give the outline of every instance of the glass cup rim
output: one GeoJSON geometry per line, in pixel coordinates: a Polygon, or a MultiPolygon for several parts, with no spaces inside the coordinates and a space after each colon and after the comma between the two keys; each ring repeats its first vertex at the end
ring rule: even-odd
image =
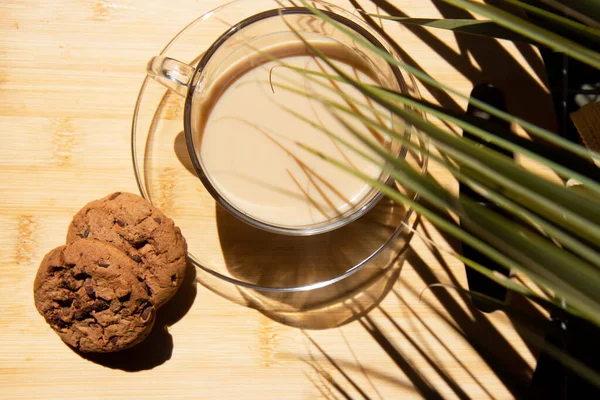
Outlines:
{"type": "MultiPolygon", "coordinates": [[[[259,12],[236,23],[226,31],[205,51],[195,67],[195,71],[190,81],[184,105],[184,132],[187,148],[193,168],[206,189],[220,206],[235,217],[252,226],[269,232],[294,236],[310,236],[335,230],[352,222],[364,215],[376,205],[384,195],[380,190],[359,209],[352,209],[348,215],[333,221],[329,220],[306,226],[285,226],[269,223],[255,218],[236,207],[217,190],[208,176],[198,156],[195,148],[192,121],[193,100],[199,78],[214,53],[230,38],[240,30],[262,20],[278,16],[300,14],[314,15],[307,7],[281,7],[259,12]]],[[[375,36],[364,27],[344,16],[327,10],[319,10],[339,23],[343,24],[359,34],[372,44],[380,49],[389,53],[388,49],[375,36]]],[[[388,63],[398,84],[402,87],[404,81],[398,67],[388,63]]],[[[348,14],[347,11],[337,6],[320,1],[320,3],[325,4],[333,10],[338,10],[348,14]]],[[[404,157],[407,151],[406,146],[401,146],[398,156],[404,157]]],[[[393,183],[393,178],[389,176],[383,183],[388,184],[393,183]]],[[[410,128],[405,133],[410,136],[410,128]]],[[[236,3],[244,0],[237,0],[232,3],[236,3]]],[[[353,14],[349,16],[356,18],[353,14]]]]}

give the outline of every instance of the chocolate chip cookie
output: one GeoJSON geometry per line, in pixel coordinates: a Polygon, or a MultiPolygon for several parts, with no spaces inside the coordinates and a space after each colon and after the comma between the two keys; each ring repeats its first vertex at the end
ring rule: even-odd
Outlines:
{"type": "Polygon", "coordinates": [[[183,280],[187,261],[187,246],[179,228],[175,226],[173,221],[141,197],[130,193],[116,192],[106,197],[89,203],[75,215],[69,227],[67,238],[67,242],[82,238],[94,238],[114,245],[125,252],[137,264],[136,273],[146,286],[147,291],[156,307],[160,307],[174,295],[183,280]]]}
{"type": "Polygon", "coordinates": [[[142,341],[151,331],[155,317],[155,308],[144,287],[133,272],[137,265],[129,257],[116,247],[93,239],[79,239],[67,245],[56,248],[47,254],[41,262],[34,284],[34,293],[35,305],[39,312],[59,335],[63,341],[82,352],[113,352],[128,348],[142,341]]]}

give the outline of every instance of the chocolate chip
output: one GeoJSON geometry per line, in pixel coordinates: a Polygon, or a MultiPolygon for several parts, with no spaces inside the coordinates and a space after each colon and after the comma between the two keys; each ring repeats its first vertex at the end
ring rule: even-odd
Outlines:
{"type": "Polygon", "coordinates": [[[109,200],[113,200],[117,198],[120,194],[121,196],[121,192],[116,192],[112,194],[109,198],[109,200]]]}
{"type": "Polygon", "coordinates": [[[106,301],[102,299],[99,299],[95,301],[93,306],[93,310],[98,312],[101,311],[105,310],[109,308],[109,303],[106,301]]]}
{"type": "Polygon", "coordinates": [[[151,316],[154,309],[155,308],[151,305],[149,305],[142,311],[141,318],[144,322],[149,320],[151,316]]]}
{"type": "Polygon", "coordinates": [[[133,240],[128,242],[136,249],[140,249],[145,246],[148,242],[147,240],[137,241],[133,241],[133,240]]]}
{"type": "Polygon", "coordinates": [[[94,311],[93,303],[88,303],[90,304],[85,305],[82,309],[83,312],[87,314],[92,313],[90,312],[94,311]]]}
{"type": "Polygon", "coordinates": [[[128,293],[123,296],[119,297],[119,301],[121,302],[125,302],[130,300],[131,294],[131,292],[128,293]]]}
{"type": "Polygon", "coordinates": [[[162,223],[162,219],[160,217],[156,217],[154,218],[153,218],[155,222],[158,222],[156,223],[160,224],[162,223]]]}
{"type": "Polygon", "coordinates": [[[178,275],[174,274],[171,276],[171,280],[172,286],[176,286],[177,280],[177,276],[178,275]]]}
{"type": "Polygon", "coordinates": [[[74,312],[73,318],[76,320],[82,320],[86,318],[88,313],[82,310],[78,310],[74,312]]]}
{"type": "Polygon", "coordinates": [[[85,286],[85,290],[87,294],[90,298],[95,299],[96,296],[94,288],[90,285],[91,286],[85,286]]]}
{"type": "Polygon", "coordinates": [[[58,306],[65,307],[70,307],[73,302],[73,299],[56,299],[56,302],[60,305],[58,306]]]}
{"type": "Polygon", "coordinates": [[[117,222],[115,223],[121,227],[125,227],[127,224],[123,221],[119,219],[118,219],[114,222],[117,222]]]}
{"type": "Polygon", "coordinates": [[[115,336],[111,338],[110,337],[109,341],[112,345],[116,346],[118,342],[118,337],[115,336]]]}
{"type": "Polygon", "coordinates": [[[65,266],[54,266],[50,268],[49,272],[52,274],[65,269],[65,266]]]}
{"type": "Polygon", "coordinates": [[[142,262],[142,258],[139,255],[135,254],[133,255],[131,255],[130,258],[135,261],[135,262],[140,263],[142,262]]]}
{"type": "Polygon", "coordinates": [[[63,307],[61,311],[62,311],[62,315],[65,316],[69,316],[70,314],[70,308],[68,307],[63,307]]]}
{"type": "Polygon", "coordinates": [[[90,229],[88,226],[83,233],[79,235],[82,238],[88,238],[88,237],[90,233],[90,229]]]}
{"type": "Polygon", "coordinates": [[[91,276],[84,271],[82,272],[78,272],[72,275],[77,280],[86,280],[86,284],[89,278],[90,280],[91,276]]]}
{"type": "Polygon", "coordinates": [[[110,266],[110,263],[104,260],[100,260],[98,263],[99,266],[105,268],[110,266]]]}

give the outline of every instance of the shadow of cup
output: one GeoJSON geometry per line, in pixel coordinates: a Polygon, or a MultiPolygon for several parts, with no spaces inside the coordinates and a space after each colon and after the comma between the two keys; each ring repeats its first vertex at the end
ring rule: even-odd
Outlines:
{"type": "Polygon", "coordinates": [[[406,216],[406,209],[390,200],[384,199],[368,213],[353,223],[334,231],[314,236],[298,237],[279,235],[257,229],[237,219],[218,206],[216,212],[219,238],[227,268],[232,277],[254,285],[273,288],[294,288],[319,284],[336,278],[365,261],[364,266],[343,279],[326,286],[304,291],[264,291],[238,287],[247,304],[278,322],[305,329],[327,329],[347,323],[359,317],[378,304],[398,277],[403,262],[401,251],[410,237],[405,230],[395,238],[394,233],[406,216]],[[378,253],[371,259],[366,260],[372,253],[378,253]]]}

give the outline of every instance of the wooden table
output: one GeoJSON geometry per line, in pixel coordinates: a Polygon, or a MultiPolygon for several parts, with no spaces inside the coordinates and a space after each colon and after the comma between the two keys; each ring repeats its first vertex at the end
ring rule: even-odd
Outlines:
{"type": "MultiPolygon", "coordinates": [[[[137,192],[130,157],[130,129],[132,112],[147,60],[158,52],[187,22],[220,4],[223,0],[138,1],[134,0],[11,0],[0,3],[0,130],[4,139],[0,149],[0,272],[0,398],[106,399],[111,398],[273,398],[278,399],[351,398],[392,399],[439,395],[445,398],[513,398],[526,388],[535,366],[536,349],[526,344],[505,313],[481,314],[456,290],[437,287],[418,295],[429,285],[437,282],[466,286],[464,267],[450,255],[431,248],[416,235],[401,260],[401,273],[381,302],[365,317],[342,326],[319,330],[301,329],[284,325],[257,311],[225,299],[199,283],[190,284],[181,300],[187,311],[171,307],[163,322],[168,328],[154,331],[150,344],[125,359],[88,361],[67,348],[45,323],[33,305],[32,282],[42,255],[62,243],[71,217],[84,203],[116,190],[137,192]]],[[[408,58],[436,78],[467,94],[476,82],[492,82],[506,92],[510,109],[548,126],[552,108],[543,88],[540,57],[530,47],[508,43],[498,44],[485,39],[457,37],[452,33],[423,29],[402,29],[391,24],[388,29],[400,41],[408,58]]],[[[409,16],[436,18],[443,13],[428,0],[397,0],[393,2],[409,16]]],[[[418,227],[447,249],[446,240],[426,221],[418,227]]],[[[456,185],[443,171],[432,166],[434,173],[443,184],[456,185]]],[[[464,99],[437,98],[464,108],[464,99]]],[[[425,87],[420,89],[426,98],[435,98],[425,87]]]]}

